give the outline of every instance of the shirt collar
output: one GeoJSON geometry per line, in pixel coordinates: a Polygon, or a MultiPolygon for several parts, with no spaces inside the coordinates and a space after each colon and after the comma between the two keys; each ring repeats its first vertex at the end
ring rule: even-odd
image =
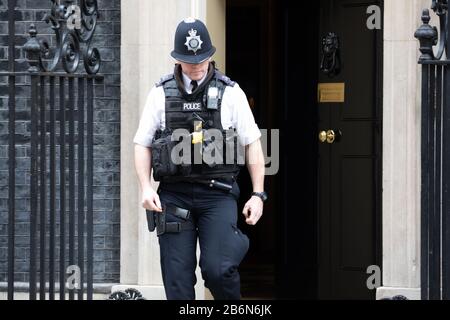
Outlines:
{"type": "MultiPolygon", "coordinates": [[[[192,80],[183,72],[181,72],[183,80],[184,85],[187,93],[191,93],[192,91],[192,87],[191,82],[192,80]]],[[[205,73],[205,74],[202,79],[201,79],[197,81],[199,87],[202,83],[203,83],[206,78],[208,73],[205,73]]]]}

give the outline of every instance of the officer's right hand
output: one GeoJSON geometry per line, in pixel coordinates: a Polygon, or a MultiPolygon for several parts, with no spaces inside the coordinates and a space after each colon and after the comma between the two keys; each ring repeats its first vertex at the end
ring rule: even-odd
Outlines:
{"type": "Polygon", "coordinates": [[[145,209],[158,212],[162,212],[162,208],[159,196],[155,190],[151,188],[147,188],[143,190],[142,195],[142,205],[145,209]]]}

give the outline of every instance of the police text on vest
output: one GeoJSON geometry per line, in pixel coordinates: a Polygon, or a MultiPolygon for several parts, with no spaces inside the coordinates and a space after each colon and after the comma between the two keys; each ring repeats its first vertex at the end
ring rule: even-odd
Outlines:
{"type": "Polygon", "coordinates": [[[183,106],[183,111],[200,111],[201,109],[201,103],[184,103],[183,106]]]}

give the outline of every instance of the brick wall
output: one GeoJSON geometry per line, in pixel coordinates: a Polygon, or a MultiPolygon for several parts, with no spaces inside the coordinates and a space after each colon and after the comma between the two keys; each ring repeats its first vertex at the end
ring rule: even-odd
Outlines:
{"type": "MultiPolygon", "coordinates": [[[[105,75],[105,80],[95,85],[94,144],[94,282],[119,282],[120,215],[120,75],[120,0],[99,0],[100,18],[92,44],[99,49],[102,59],[101,73],[105,75]]],[[[17,214],[16,223],[16,256],[15,281],[28,281],[29,257],[29,179],[30,147],[29,100],[30,90],[28,77],[18,77],[16,102],[17,114],[16,130],[17,136],[16,205],[17,214]]],[[[6,281],[7,264],[8,174],[8,95],[7,78],[0,76],[0,282],[6,281]]],[[[51,32],[45,22],[40,22],[45,13],[50,12],[51,0],[17,0],[16,27],[16,71],[25,71],[28,66],[24,60],[25,54],[21,47],[28,39],[27,31],[32,21],[36,24],[40,38],[44,37],[53,42],[51,32]]],[[[0,0],[0,71],[8,71],[8,25],[7,0],[0,0]]]]}

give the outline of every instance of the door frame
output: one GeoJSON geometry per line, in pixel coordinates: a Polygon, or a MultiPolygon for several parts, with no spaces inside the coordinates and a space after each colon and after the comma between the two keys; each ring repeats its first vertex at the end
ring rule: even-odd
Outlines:
{"type": "MultiPolygon", "coordinates": [[[[376,102],[376,110],[379,121],[377,128],[379,134],[374,136],[375,138],[374,144],[376,149],[375,151],[379,156],[379,160],[376,164],[376,169],[377,174],[375,179],[376,197],[375,205],[376,205],[375,215],[376,237],[375,241],[376,263],[381,270],[383,263],[383,237],[382,233],[383,219],[383,135],[384,107],[383,100],[384,102],[384,31],[384,0],[377,0],[381,10],[381,30],[376,31],[376,45],[377,51],[376,55],[377,59],[376,61],[377,69],[376,71],[377,77],[375,92],[376,102]]],[[[381,271],[380,276],[380,285],[383,281],[382,277],[383,273],[381,271]]]]}

